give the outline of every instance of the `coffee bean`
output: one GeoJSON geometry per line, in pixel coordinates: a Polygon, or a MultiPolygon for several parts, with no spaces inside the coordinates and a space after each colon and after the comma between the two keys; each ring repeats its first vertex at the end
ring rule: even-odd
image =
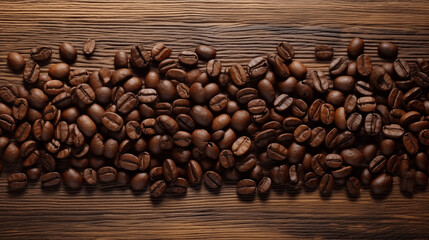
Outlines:
{"type": "Polygon", "coordinates": [[[384,41],[378,45],[378,55],[383,58],[390,59],[394,59],[396,58],[398,53],[398,49],[396,45],[392,43],[384,41]]]}
{"type": "Polygon", "coordinates": [[[326,154],[325,162],[327,167],[336,169],[337,168],[341,167],[342,163],[343,163],[343,159],[342,159],[341,155],[337,154],[328,154],[327,156],[326,154]]]}
{"type": "Polygon", "coordinates": [[[80,189],[83,183],[83,180],[80,174],[75,169],[71,168],[70,168],[63,172],[62,177],[64,181],[65,184],[69,187],[74,190],[80,189]]]}
{"type": "Polygon", "coordinates": [[[151,53],[145,50],[145,48],[141,45],[135,45],[131,48],[130,55],[130,62],[131,66],[138,69],[142,69],[146,68],[149,64],[151,59],[151,53]]]}
{"type": "Polygon", "coordinates": [[[327,103],[323,103],[320,107],[320,121],[325,124],[328,125],[333,123],[335,118],[335,110],[333,106],[331,104],[327,103]]]}
{"type": "Polygon", "coordinates": [[[171,182],[176,180],[178,176],[178,173],[177,168],[175,162],[171,159],[166,159],[163,164],[163,170],[164,176],[166,181],[171,182]]]}
{"type": "Polygon", "coordinates": [[[96,44],[95,40],[94,40],[90,38],[88,38],[84,43],[83,50],[84,54],[88,56],[92,54],[94,52],[96,45],[96,44]]]}
{"type": "Polygon", "coordinates": [[[385,173],[382,173],[371,182],[371,191],[375,194],[379,195],[380,194],[384,194],[390,191],[392,187],[393,179],[391,176],[385,173]]]}
{"type": "Polygon", "coordinates": [[[417,153],[419,149],[419,144],[418,140],[412,133],[408,132],[407,132],[403,135],[402,140],[405,148],[408,153],[413,155],[417,153]]]}
{"type": "Polygon", "coordinates": [[[27,175],[23,173],[14,173],[9,176],[7,180],[8,182],[8,186],[10,191],[22,191],[26,188],[28,180],[27,179],[27,175]]]}
{"type": "Polygon", "coordinates": [[[256,165],[257,161],[256,157],[252,154],[249,155],[243,158],[236,162],[236,169],[240,172],[247,172],[253,169],[256,165]]]}
{"type": "Polygon", "coordinates": [[[221,187],[222,183],[222,177],[217,173],[213,171],[207,171],[204,175],[204,181],[207,187],[212,189],[216,189],[221,187]]]}
{"type": "Polygon", "coordinates": [[[251,78],[255,79],[259,79],[263,77],[266,73],[268,69],[268,65],[267,61],[265,57],[257,57],[253,59],[248,63],[248,73],[251,78]]]}
{"type": "Polygon", "coordinates": [[[100,181],[105,183],[112,182],[116,179],[117,175],[117,171],[115,168],[108,166],[104,166],[106,167],[100,167],[102,168],[98,169],[97,173],[100,181]]]}
{"type": "Polygon", "coordinates": [[[86,183],[90,185],[94,185],[96,184],[98,180],[98,176],[96,171],[95,170],[91,168],[86,168],[83,173],[83,177],[86,183]]]}
{"type": "Polygon", "coordinates": [[[276,98],[274,102],[274,106],[276,110],[281,112],[286,110],[293,104],[294,100],[294,99],[287,94],[281,94],[276,98]]]}
{"type": "Polygon", "coordinates": [[[332,75],[337,76],[341,74],[347,69],[348,65],[348,61],[346,57],[339,57],[335,59],[330,63],[329,70],[332,75]]]}
{"type": "Polygon", "coordinates": [[[26,65],[26,62],[22,55],[17,52],[12,52],[8,54],[7,59],[7,63],[10,69],[13,71],[18,73],[22,71],[26,65]]]}
{"type": "Polygon", "coordinates": [[[50,172],[43,174],[41,177],[41,181],[42,187],[47,188],[58,186],[61,182],[61,175],[57,172],[50,172]]]}
{"type": "Polygon", "coordinates": [[[111,112],[105,112],[101,120],[103,125],[108,129],[111,131],[116,132],[120,130],[122,128],[123,124],[123,120],[118,114],[111,112]]]}
{"type": "Polygon", "coordinates": [[[371,112],[375,110],[376,106],[376,102],[374,98],[374,97],[367,96],[365,97],[361,97],[357,99],[357,106],[360,111],[365,112],[371,112]]]}
{"type": "Polygon", "coordinates": [[[38,46],[33,48],[32,48],[30,52],[30,55],[33,60],[39,62],[44,62],[50,59],[52,55],[52,49],[46,46],[38,46]]]}
{"type": "Polygon", "coordinates": [[[349,131],[345,131],[341,133],[336,137],[335,143],[336,142],[337,147],[341,148],[345,148],[349,147],[353,145],[356,139],[353,133],[349,131]]]}
{"type": "Polygon", "coordinates": [[[157,181],[153,183],[150,187],[150,193],[151,197],[155,197],[156,198],[161,197],[164,193],[167,187],[167,185],[165,181],[163,180],[157,180],[157,181]]]}
{"type": "Polygon", "coordinates": [[[410,76],[411,72],[410,68],[406,60],[402,58],[397,58],[394,62],[394,69],[398,77],[402,78],[403,79],[407,78],[410,76]]]}
{"type": "Polygon", "coordinates": [[[391,124],[387,125],[384,125],[382,129],[382,132],[384,136],[391,138],[400,138],[404,135],[405,131],[404,130],[400,125],[396,124],[391,124]]]}
{"type": "Polygon", "coordinates": [[[169,47],[168,47],[162,43],[158,43],[154,45],[151,51],[151,53],[152,57],[155,61],[160,62],[164,60],[169,57],[172,51],[173,50],[169,47]]]}
{"type": "Polygon", "coordinates": [[[238,86],[242,86],[247,83],[247,77],[246,72],[243,67],[239,64],[235,64],[230,67],[230,72],[231,78],[234,84],[238,86]]]}
{"type": "Polygon", "coordinates": [[[324,176],[325,174],[325,168],[327,167],[326,162],[326,156],[323,154],[317,154],[312,158],[311,165],[312,168],[315,173],[320,176],[324,176]]]}
{"type": "Polygon", "coordinates": [[[134,191],[141,191],[145,189],[149,184],[149,177],[147,173],[138,173],[132,177],[130,181],[130,188],[134,191]]]}
{"type": "Polygon", "coordinates": [[[393,82],[391,78],[385,71],[382,67],[376,67],[378,66],[374,67],[372,72],[371,73],[370,78],[370,82],[373,87],[377,90],[383,92],[389,91],[391,90],[393,86],[393,82]]]}
{"type": "Polygon", "coordinates": [[[347,177],[351,175],[353,171],[353,167],[351,166],[344,166],[336,170],[331,171],[331,175],[337,179],[342,179],[347,177]]]}
{"type": "Polygon", "coordinates": [[[38,64],[34,62],[27,62],[25,65],[25,67],[23,73],[23,79],[26,84],[29,84],[36,83],[39,77],[40,72],[40,68],[38,64]]]}
{"type": "Polygon", "coordinates": [[[372,62],[370,56],[365,54],[361,54],[357,59],[356,61],[358,73],[362,76],[365,77],[369,77],[372,72],[373,68],[372,67],[372,62]]]}
{"type": "Polygon", "coordinates": [[[222,65],[220,61],[215,59],[211,59],[207,64],[206,71],[208,76],[212,78],[214,78],[218,77],[221,71],[222,67],[222,65]]]}
{"type": "Polygon", "coordinates": [[[360,193],[361,184],[358,178],[354,177],[349,177],[351,178],[348,178],[346,183],[347,188],[347,192],[351,195],[359,195],[360,193]]]}
{"type": "Polygon", "coordinates": [[[271,184],[272,184],[271,178],[267,177],[263,177],[259,182],[257,186],[257,190],[259,194],[267,194],[271,188],[271,184]]]}
{"type": "Polygon", "coordinates": [[[124,68],[128,68],[128,60],[127,53],[124,51],[119,51],[115,53],[114,62],[115,68],[118,69],[124,68]]]}
{"type": "Polygon", "coordinates": [[[334,54],[334,50],[331,46],[323,45],[318,45],[317,47],[316,45],[314,52],[315,50],[315,57],[320,60],[328,60],[332,58],[334,54]]]}
{"type": "Polygon", "coordinates": [[[357,131],[360,127],[363,121],[363,119],[362,115],[356,112],[354,113],[352,113],[347,120],[347,128],[351,131],[357,131]]]}
{"type": "Polygon", "coordinates": [[[334,183],[334,179],[332,175],[330,174],[324,174],[322,178],[319,185],[319,190],[320,194],[329,194],[333,191],[332,190],[334,183]]]}
{"type": "Polygon", "coordinates": [[[290,61],[294,58],[295,54],[295,52],[292,46],[287,42],[282,42],[277,45],[277,51],[278,55],[282,57],[285,61],[290,61]]]}
{"type": "Polygon", "coordinates": [[[184,51],[179,54],[178,59],[180,63],[188,66],[192,66],[197,64],[198,60],[198,55],[194,52],[188,51],[184,51]]]}
{"type": "Polygon", "coordinates": [[[65,42],[59,46],[59,51],[61,59],[62,59],[66,62],[70,63],[74,63],[76,60],[77,56],[77,52],[73,45],[71,43],[65,42]]]}
{"type": "Polygon", "coordinates": [[[310,79],[312,80],[313,86],[317,91],[321,93],[326,92],[329,88],[329,83],[327,78],[323,72],[319,70],[318,71],[314,71],[310,72],[310,79]]]}
{"type": "Polygon", "coordinates": [[[237,184],[237,194],[242,195],[250,195],[255,193],[256,189],[256,184],[254,180],[250,179],[241,179],[237,184]]]}
{"type": "Polygon", "coordinates": [[[364,52],[364,43],[363,39],[356,37],[349,43],[347,51],[350,58],[354,59],[356,58],[364,52]]]}

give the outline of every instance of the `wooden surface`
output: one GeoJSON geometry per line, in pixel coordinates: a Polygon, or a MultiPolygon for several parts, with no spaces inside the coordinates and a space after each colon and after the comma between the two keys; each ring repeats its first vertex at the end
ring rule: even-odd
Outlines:
{"type": "MultiPolygon", "coordinates": [[[[376,44],[382,40],[391,40],[400,46],[400,56],[410,59],[421,57],[429,58],[429,5],[427,1],[332,1],[276,0],[253,1],[249,0],[201,1],[107,1],[100,3],[93,1],[0,1],[0,83],[21,83],[21,75],[15,75],[7,69],[5,57],[12,50],[20,52],[28,59],[31,47],[38,45],[50,45],[54,50],[52,63],[59,62],[57,45],[64,41],[72,42],[81,51],[84,40],[90,36],[97,41],[96,53],[89,60],[80,55],[72,68],[83,67],[94,70],[106,64],[113,68],[113,53],[118,50],[128,50],[134,43],[140,43],[149,48],[157,41],[161,41],[174,48],[173,56],[184,49],[191,50],[198,44],[210,44],[217,48],[219,57],[227,66],[234,62],[245,63],[252,58],[270,51],[275,51],[275,44],[285,39],[293,44],[297,52],[296,57],[304,62],[309,69],[319,68],[325,70],[329,63],[315,61],[313,55],[314,45],[327,44],[336,48],[335,56],[344,55],[348,41],[356,35],[366,39],[366,52],[373,56],[376,63],[381,62],[376,56],[376,44]]],[[[169,196],[159,201],[149,199],[147,191],[140,195],[135,195],[128,189],[115,189],[85,188],[77,193],[67,191],[62,188],[56,191],[41,191],[39,183],[31,185],[24,194],[16,195],[8,193],[6,178],[9,173],[3,171],[0,181],[0,239],[17,239],[101,238],[176,239],[188,238],[269,239],[332,239],[361,238],[366,239],[429,238],[429,192],[418,193],[411,199],[400,194],[396,181],[392,194],[385,199],[372,199],[368,190],[364,190],[358,199],[348,199],[344,189],[337,189],[329,199],[321,199],[318,193],[301,191],[297,194],[280,189],[271,192],[268,198],[237,199],[234,186],[224,186],[218,194],[210,193],[203,187],[199,189],[190,189],[185,197],[169,196]]]]}

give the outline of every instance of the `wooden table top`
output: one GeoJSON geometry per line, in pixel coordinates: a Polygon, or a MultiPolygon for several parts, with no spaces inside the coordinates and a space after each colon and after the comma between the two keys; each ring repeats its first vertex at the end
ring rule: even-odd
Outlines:
{"type": "MultiPolygon", "coordinates": [[[[37,45],[50,45],[54,51],[52,63],[58,62],[58,45],[64,41],[72,42],[80,51],[77,62],[71,68],[84,67],[91,71],[107,65],[113,69],[113,55],[116,50],[129,50],[134,43],[141,43],[148,48],[161,41],[173,48],[173,56],[184,50],[192,50],[199,44],[213,45],[218,51],[217,55],[226,66],[236,62],[245,64],[252,58],[275,50],[276,43],[285,40],[291,42],[296,50],[296,58],[305,63],[308,68],[326,70],[329,63],[315,61],[313,51],[315,46],[323,43],[335,47],[335,56],[345,55],[347,45],[352,37],[359,36],[366,40],[366,52],[378,63],[383,62],[376,56],[377,43],[382,40],[390,40],[400,46],[400,56],[410,60],[420,57],[429,59],[429,4],[425,1],[341,1],[275,0],[255,1],[251,0],[187,1],[141,1],[135,0],[98,2],[85,0],[73,1],[37,1],[31,0],[0,1],[0,84],[9,83],[21,84],[22,77],[11,72],[6,65],[6,56],[11,50],[21,52],[27,60],[30,49],[37,45]],[[87,60],[81,53],[83,43],[90,36],[97,41],[96,53],[87,60]]],[[[144,239],[210,239],[217,238],[240,239],[321,239],[332,238],[336,239],[357,238],[370,239],[429,238],[429,192],[420,192],[411,197],[404,197],[399,191],[396,178],[392,193],[386,199],[373,199],[366,188],[356,200],[348,198],[344,189],[335,189],[330,198],[322,199],[317,192],[303,192],[295,193],[277,187],[267,198],[238,199],[233,185],[224,185],[219,193],[208,192],[203,186],[199,189],[190,188],[185,197],[169,196],[157,201],[151,200],[147,191],[137,195],[127,189],[117,188],[105,189],[84,187],[80,192],[70,192],[63,188],[53,191],[45,191],[40,188],[40,183],[31,184],[24,194],[12,194],[7,191],[7,171],[3,171],[0,180],[0,239],[57,239],[61,238],[144,239]]]]}

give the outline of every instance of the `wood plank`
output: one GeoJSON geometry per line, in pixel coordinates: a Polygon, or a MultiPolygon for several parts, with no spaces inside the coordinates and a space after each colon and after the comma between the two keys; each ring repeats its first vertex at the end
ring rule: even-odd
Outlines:
{"type": "MultiPolygon", "coordinates": [[[[134,43],[140,43],[149,48],[156,42],[161,41],[174,48],[173,57],[183,50],[193,50],[197,44],[210,44],[217,48],[218,56],[226,66],[236,62],[245,64],[252,58],[275,50],[275,45],[282,40],[290,41],[295,47],[298,59],[303,61],[309,69],[327,69],[328,63],[314,60],[313,49],[317,44],[328,44],[335,48],[337,56],[344,55],[348,42],[352,37],[359,36],[366,40],[366,53],[372,55],[375,63],[383,62],[376,55],[378,41],[391,40],[400,46],[400,56],[410,60],[420,57],[429,58],[429,6],[426,1],[289,1],[275,0],[255,1],[251,0],[227,1],[140,1],[134,0],[118,1],[47,1],[21,0],[0,2],[0,61],[0,83],[22,83],[21,76],[14,74],[7,68],[5,58],[11,50],[22,52],[27,60],[31,47],[38,45],[50,45],[54,51],[52,63],[58,62],[58,45],[64,41],[72,42],[80,51],[78,61],[72,68],[82,67],[94,70],[106,65],[113,69],[113,56],[116,50],[128,50],[134,43]],[[81,54],[83,42],[88,36],[97,40],[96,52],[89,60],[81,54]]],[[[0,179],[0,239],[36,239],[81,238],[126,239],[134,238],[171,239],[232,238],[237,239],[290,239],[361,238],[367,239],[428,238],[429,192],[416,193],[412,198],[403,196],[399,191],[396,178],[393,192],[385,199],[373,199],[366,189],[358,199],[348,199],[344,189],[336,189],[330,198],[322,199],[317,192],[302,192],[296,193],[279,188],[274,189],[268,198],[238,199],[233,185],[224,186],[216,195],[203,188],[190,190],[185,197],[168,195],[161,200],[151,200],[146,192],[136,195],[128,189],[115,188],[111,189],[85,188],[78,192],[70,192],[63,188],[56,191],[42,191],[39,184],[32,184],[24,194],[15,195],[7,192],[7,172],[3,172],[0,179]]],[[[49,66],[43,66],[41,71],[46,71],[49,66]]]]}

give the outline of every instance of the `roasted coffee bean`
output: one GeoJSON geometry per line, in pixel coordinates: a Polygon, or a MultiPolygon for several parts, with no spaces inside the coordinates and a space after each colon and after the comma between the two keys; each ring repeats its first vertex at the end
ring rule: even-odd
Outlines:
{"type": "Polygon", "coordinates": [[[226,108],[228,100],[228,99],[227,95],[223,94],[219,94],[210,99],[209,105],[210,103],[210,107],[213,111],[217,112],[221,111],[226,108]]]}
{"type": "Polygon", "coordinates": [[[363,39],[356,37],[349,43],[347,51],[350,58],[354,59],[356,58],[364,52],[364,43],[363,39]]]}
{"type": "Polygon", "coordinates": [[[365,97],[361,97],[357,99],[357,106],[360,111],[365,112],[373,112],[376,108],[376,102],[374,97],[367,96],[365,97]]]}
{"type": "Polygon", "coordinates": [[[295,52],[292,46],[292,45],[287,42],[282,42],[277,45],[277,51],[278,55],[282,57],[283,59],[287,61],[291,61],[294,57],[295,56],[295,52]]]}
{"type": "Polygon", "coordinates": [[[171,182],[176,180],[178,176],[178,171],[175,162],[171,159],[166,159],[163,164],[163,170],[164,176],[166,181],[171,182]]]}
{"type": "Polygon", "coordinates": [[[198,56],[195,52],[187,51],[183,51],[178,55],[178,59],[180,63],[188,66],[192,66],[197,64],[198,60],[198,56]]]}
{"type": "Polygon", "coordinates": [[[49,75],[52,79],[63,80],[67,79],[68,80],[70,69],[69,65],[65,63],[60,63],[56,64],[50,65],[48,72],[49,75]]]}
{"type": "Polygon", "coordinates": [[[130,55],[130,62],[131,66],[138,69],[142,69],[146,68],[149,64],[151,59],[151,53],[145,50],[145,48],[141,45],[135,45],[131,48],[130,55]]]}
{"type": "Polygon", "coordinates": [[[410,111],[402,115],[402,116],[399,121],[400,125],[405,126],[405,127],[411,124],[411,123],[419,121],[421,118],[421,114],[419,112],[415,111],[410,111]]]}
{"type": "Polygon", "coordinates": [[[61,59],[62,59],[66,62],[71,63],[75,62],[77,57],[77,52],[75,48],[71,43],[65,42],[59,46],[59,51],[61,59]]]}
{"type": "Polygon", "coordinates": [[[237,184],[237,194],[242,195],[251,195],[255,193],[256,189],[256,184],[254,180],[250,179],[241,179],[237,184]]]}
{"type": "Polygon", "coordinates": [[[425,129],[421,131],[418,136],[418,141],[419,139],[420,143],[426,146],[429,146],[429,130],[427,129],[425,129]]]}
{"type": "Polygon", "coordinates": [[[207,64],[206,71],[208,76],[212,78],[214,78],[218,77],[221,71],[222,67],[222,65],[220,61],[216,59],[211,59],[207,64]]]}
{"type": "Polygon", "coordinates": [[[331,171],[331,175],[337,179],[342,179],[347,177],[351,175],[353,171],[353,167],[351,166],[344,166],[336,170],[331,171]]]}
{"type": "Polygon", "coordinates": [[[347,120],[347,128],[351,131],[353,132],[358,130],[360,127],[363,121],[363,119],[362,115],[356,112],[354,113],[352,113],[347,120]]]}
{"type": "Polygon", "coordinates": [[[40,72],[40,68],[38,64],[34,62],[27,62],[25,65],[25,67],[23,73],[23,79],[26,84],[29,84],[36,83],[39,77],[40,72]]]}
{"type": "Polygon", "coordinates": [[[62,173],[62,177],[64,181],[65,184],[69,187],[74,190],[80,189],[81,188],[83,184],[83,180],[79,172],[72,168],[70,168],[68,169],[62,173]]]}
{"type": "Polygon", "coordinates": [[[169,57],[172,51],[173,50],[169,47],[168,47],[162,43],[158,43],[154,45],[151,51],[151,53],[152,57],[155,61],[160,62],[164,60],[169,57]]]}
{"type": "Polygon", "coordinates": [[[385,167],[387,162],[386,158],[382,155],[379,155],[372,160],[369,165],[369,170],[373,173],[378,173],[385,169],[385,167]]]}
{"type": "Polygon", "coordinates": [[[353,77],[349,76],[340,76],[334,79],[334,88],[344,92],[347,92],[352,91],[355,85],[355,81],[353,77]]]}
{"type": "Polygon", "coordinates": [[[41,169],[37,167],[35,167],[33,168],[27,169],[26,172],[26,176],[27,174],[28,181],[38,181],[40,179],[41,173],[41,169]]]}
{"type": "Polygon", "coordinates": [[[190,184],[197,184],[201,183],[203,176],[203,172],[200,165],[197,161],[193,160],[190,160],[187,165],[187,174],[190,184]]]}
{"type": "Polygon", "coordinates": [[[371,182],[371,191],[375,194],[384,194],[390,191],[392,187],[393,179],[391,176],[385,173],[382,173],[371,182]]]}
{"type": "Polygon", "coordinates": [[[149,184],[149,177],[147,173],[138,173],[132,177],[130,181],[130,188],[134,191],[141,191],[145,189],[149,184]]]}
{"type": "Polygon", "coordinates": [[[403,144],[405,148],[408,153],[413,155],[417,153],[419,149],[419,144],[418,140],[412,133],[408,132],[407,132],[403,135],[402,140],[403,144]]]}
{"type": "Polygon", "coordinates": [[[201,60],[208,61],[216,57],[216,52],[215,48],[214,48],[210,46],[204,45],[200,45],[196,47],[195,51],[198,56],[201,60]]]}
{"type": "Polygon", "coordinates": [[[360,193],[361,184],[358,178],[354,177],[350,177],[349,179],[348,177],[346,184],[347,188],[347,192],[351,195],[359,195],[360,193]]]}
{"type": "Polygon", "coordinates": [[[390,59],[394,59],[397,57],[398,51],[398,47],[394,44],[389,42],[383,41],[384,42],[380,42],[378,46],[378,55],[383,58],[390,59]]]}
{"type": "Polygon", "coordinates": [[[22,173],[14,173],[9,176],[7,180],[8,182],[8,186],[10,191],[23,191],[27,186],[28,181],[27,176],[26,174],[22,173]]]}
{"type": "Polygon", "coordinates": [[[57,172],[50,172],[43,174],[41,177],[41,181],[42,187],[47,188],[58,186],[61,182],[61,175],[57,172]]]}
{"type": "Polygon", "coordinates": [[[94,169],[90,168],[86,168],[83,173],[83,177],[86,183],[90,185],[95,185],[98,181],[98,177],[97,173],[94,169]]]}
{"type": "Polygon", "coordinates": [[[124,68],[128,68],[128,60],[127,53],[124,51],[119,51],[115,53],[114,62],[115,68],[118,69],[124,68]]]}
{"type": "Polygon", "coordinates": [[[355,89],[359,94],[369,96],[373,95],[373,90],[374,92],[372,85],[370,83],[363,81],[357,81],[355,85],[355,89]]]}
{"type": "Polygon", "coordinates": [[[8,54],[7,59],[7,63],[10,69],[13,71],[18,73],[22,71],[26,65],[26,62],[22,55],[17,52],[12,52],[8,54]]]}
{"type": "Polygon", "coordinates": [[[400,188],[401,192],[408,194],[413,194],[415,190],[416,185],[415,176],[415,170],[411,170],[401,175],[400,180],[400,188]]]}
{"type": "Polygon", "coordinates": [[[30,52],[30,55],[33,60],[38,62],[42,62],[46,61],[50,59],[52,55],[52,49],[46,46],[38,46],[33,48],[32,48],[30,52]]]}
{"type": "Polygon", "coordinates": [[[95,40],[94,40],[90,38],[88,38],[84,43],[83,47],[83,51],[86,56],[87,56],[91,55],[94,51],[96,46],[96,44],[95,40]]]}
{"type": "Polygon", "coordinates": [[[105,183],[112,182],[116,179],[117,175],[117,171],[115,168],[108,166],[104,166],[106,167],[100,167],[102,168],[98,169],[97,173],[100,181],[105,183]]]}
{"type": "Polygon", "coordinates": [[[87,70],[83,69],[76,69],[78,70],[71,71],[69,75],[69,83],[74,86],[78,86],[80,84],[88,82],[89,78],[89,74],[88,74],[87,70]]]}
{"type": "Polygon", "coordinates": [[[343,160],[341,156],[342,155],[336,154],[328,154],[325,159],[325,163],[327,167],[336,169],[342,166],[343,160]]]}
{"type": "Polygon", "coordinates": [[[242,136],[239,138],[232,144],[231,149],[236,156],[241,156],[245,154],[250,150],[252,143],[251,139],[249,137],[245,136],[242,136]]]}
{"type": "Polygon", "coordinates": [[[400,138],[404,135],[405,131],[404,130],[400,125],[396,124],[391,124],[387,125],[384,125],[382,128],[382,132],[384,136],[391,138],[400,138]]]}
{"type": "Polygon", "coordinates": [[[369,77],[372,72],[373,68],[372,66],[372,62],[370,56],[365,54],[361,54],[357,59],[356,61],[358,73],[362,76],[365,77],[369,77]]]}
{"type": "Polygon", "coordinates": [[[327,167],[326,162],[326,157],[325,155],[320,153],[321,154],[318,154],[313,157],[311,162],[311,166],[313,170],[317,175],[321,176],[325,175],[325,168],[327,167]]]}
{"type": "Polygon", "coordinates": [[[402,106],[403,102],[403,92],[397,88],[393,88],[389,94],[387,100],[389,107],[394,108],[399,108],[402,106]]]}
{"type": "Polygon", "coordinates": [[[402,78],[403,79],[407,78],[410,76],[411,72],[410,68],[406,60],[402,58],[397,58],[394,62],[394,69],[398,77],[402,78]]]}
{"type": "Polygon", "coordinates": [[[312,147],[317,147],[321,145],[324,141],[325,140],[326,132],[324,128],[320,127],[317,127],[312,129],[311,137],[308,142],[308,144],[312,147]]]}
{"type": "Polygon", "coordinates": [[[331,104],[327,103],[323,103],[320,107],[320,121],[325,124],[328,125],[333,123],[335,118],[335,109],[331,104]]]}
{"type": "Polygon", "coordinates": [[[207,187],[212,189],[216,189],[221,187],[222,183],[222,177],[217,173],[213,171],[207,171],[204,175],[204,181],[207,187]]]}
{"type": "Polygon", "coordinates": [[[123,120],[118,114],[111,112],[105,112],[102,117],[101,121],[103,125],[104,126],[111,131],[116,132],[120,130],[122,128],[123,124],[123,120]]]}
{"type": "Polygon", "coordinates": [[[274,106],[277,111],[284,111],[288,109],[293,104],[294,100],[292,97],[287,94],[281,94],[276,98],[274,102],[274,106]]]}
{"type": "Polygon", "coordinates": [[[266,73],[268,69],[268,65],[267,61],[265,57],[257,57],[253,59],[248,63],[248,73],[251,78],[255,79],[259,79],[263,77],[266,73]]]}
{"type": "Polygon", "coordinates": [[[310,72],[310,78],[312,81],[313,86],[317,91],[321,93],[326,92],[329,88],[329,83],[327,78],[323,72],[319,70],[318,71],[314,71],[310,72]]]}
{"type": "Polygon", "coordinates": [[[346,57],[338,57],[330,63],[329,70],[332,75],[337,76],[341,74],[347,69],[348,65],[348,61],[346,57]]]}
{"type": "Polygon", "coordinates": [[[332,58],[334,54],[334,50],[331,46],[323,45],[320,45],[316,46],[314,51],[315,53],[315,57],[320,60],[328,60],[332,58]]]}
{"type": "Polygon", "coordinates": [[[167,185],[165,181],[163,180],[157,180],[157,181],[153,183],[150,187],[150,193],[151,197],[155,197],[156,198],[161,197],[164,193],[167,187],[167,185]]]}
{"type": "Polygon", "coordinates": [[[319,185],[319,190],[320,194],[330,194],[332,191],[334,183],[334,177],[330,174],[324,174],[322,178],[319,185]]]}
{"type": "Polygon", "coordinates": [[[288,66],[285,64],[284,59],[283,59],[278,55],[274,53],[270,53],[269,55],[268,53],[267,59],[270,65],[273,69],[273,70],[278,77],[284,79],[288,78],[290,76],[290,72],[288,66]]]}
{"type": "Polygon", "coordinates": [[[370,76],[370,82],[373,87],[377,90],[383,92],[389,91],[391,90],[393,86],[393,82],[390,76],[385,72],[384,68],[376,66],[375,68],[374,66],[370,76]]]}
{"type": "Polygon", "coordinates": [[[249,155],[241,159],[236,162],[236,169],[240,172],[247,172],[253,169],[256,165],[257,161],[256,157],[252,154],[249,155]]]}
{"type": "Polygon", "coordinates": [[[239,64],[235,64],[230,67],[230,72],[231,78],[234,84],[238,86],[242,86],[247,83],[247,76],[246,72],[243,67],[239,64]]]}
{"type": "Polygon", "coordinates": [[[259,182],[257,186],[257,190],[259,194],[267,194],[271,188],[271,184],[272,184],[271,178],[267,177],[263,177],[259,182]]]}
{"type": "Polygon", "coordinates": [[[336,142],[337,147],[342,148],[346,148],[352,146],[354,143],[356,138],[355,137],[353,133],[349,131],[345,131],[341,133],[336,137],[335,143],[336,142]]]}

